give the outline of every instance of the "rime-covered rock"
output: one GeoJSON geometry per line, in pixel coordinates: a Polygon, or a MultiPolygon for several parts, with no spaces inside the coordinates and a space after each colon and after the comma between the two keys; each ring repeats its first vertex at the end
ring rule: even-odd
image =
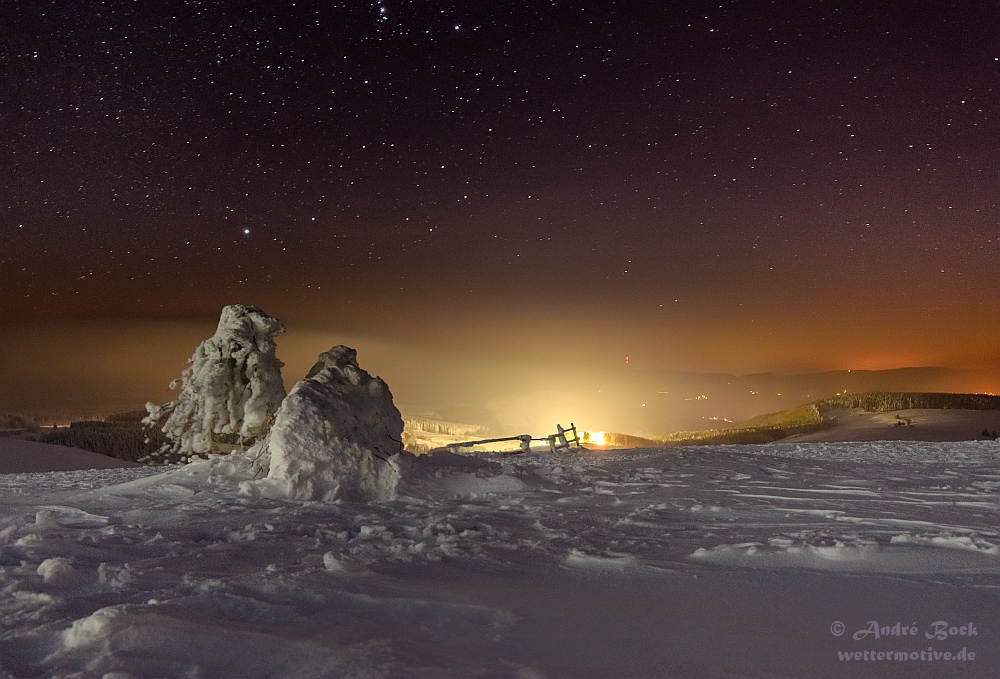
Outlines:
{"type": "Polygon", "coordinates": [[[305,500],[331,501],[338,498],[361,500],[381,500],[394,498],[400,474],[403,422],[387,385],[381,378],[373,377],[358,366],[355,349],[337,345],[321,355],[306,377],[295,385],[285,399],[268,436],[247,453],[256,456],[267,473],[266,480],[244,483],[244,491],[305,500]]]}
{"type": "Polygon", "coordinates": [[[247,438],[258,437],[265,433],[285,396],[281,375],[283,364],[276,356],[275,336],[284,331],[282,323],[256,308],[240,305],[232,305],[224,307],[216,333],[197,348],[181,378],[181,392],[176,400],[162,406],[146,404],[150,415],[144,421],[148,424],[157,424],[166,418],[161,430],[173,441],[175,451],[184,454],[211,452],[212,434],[235,434],[247,438]]]}

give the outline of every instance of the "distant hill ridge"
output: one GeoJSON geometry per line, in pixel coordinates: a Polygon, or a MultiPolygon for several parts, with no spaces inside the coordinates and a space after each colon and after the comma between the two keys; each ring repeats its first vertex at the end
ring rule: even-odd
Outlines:
{"type": "Polygon", "coordinates": [[[898,392],[869,392],[835,396],[785,410],[753,417],[730,428],[677,432],[656,439],[668,445],[750,444],[770,443],[797,434],[806,433],[833,426],[835,419],[827,415],[830,411],[845,409],[856,409],[879,413],[915,409],[996,410],[1000,410],[1000,396],[989,394],[898,392]]]}

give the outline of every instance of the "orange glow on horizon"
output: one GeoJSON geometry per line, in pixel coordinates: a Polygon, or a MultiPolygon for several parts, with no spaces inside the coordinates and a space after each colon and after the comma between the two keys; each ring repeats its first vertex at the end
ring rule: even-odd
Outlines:
{"type": "Polygon", "coordinates": [[[885,353],[865,356],[858,358],[852,358],[845,361],[845,365],[849,366],[848,370],[865,370],[869,371],[888,370],[933,365],[937,364],[924,355],[897,353],[885,353]]]}

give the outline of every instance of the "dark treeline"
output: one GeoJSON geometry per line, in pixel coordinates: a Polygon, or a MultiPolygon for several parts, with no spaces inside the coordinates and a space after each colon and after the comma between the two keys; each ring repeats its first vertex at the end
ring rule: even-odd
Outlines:
{"type": "Polygon", "coordinates": [[[747,445],[771,443],[794,435],[814,432],[832,426],[834,421],[823,421],[812,424],[787,426],[768,426],[726,429],[715,429],[696,432],[681,432],[664,437],[658,444],[672,446],[715,445],[747,445]]]}
{"type": "Polygon", "coordinates": [[[38,435],[38,442],[74,447],[130,462],[138,462],[157,458],[157,453],[170,442],[160,429],[146,427],[136,420],[125,419],[121,421],[74,421],[68,428],[54,429],[38,435]]]}
{"type": "Polygon", "coordinates": [[[938,393],[894,392],[869,392],[871,393],[848,394],[825,399],[817,404],[822,409],[859,409],[871,412],[887,412],[911,409],[953,409],[976,410],[1000,410],[1000,396],[987,394],[938,393]]]}
{"type": "Polygon", "coordinates": [[[38,426],[34,419],[25,415],[10,413],[0,413],[0,429],[22,430],[28,430],[32,431],[37,430],[38,426]]]}

